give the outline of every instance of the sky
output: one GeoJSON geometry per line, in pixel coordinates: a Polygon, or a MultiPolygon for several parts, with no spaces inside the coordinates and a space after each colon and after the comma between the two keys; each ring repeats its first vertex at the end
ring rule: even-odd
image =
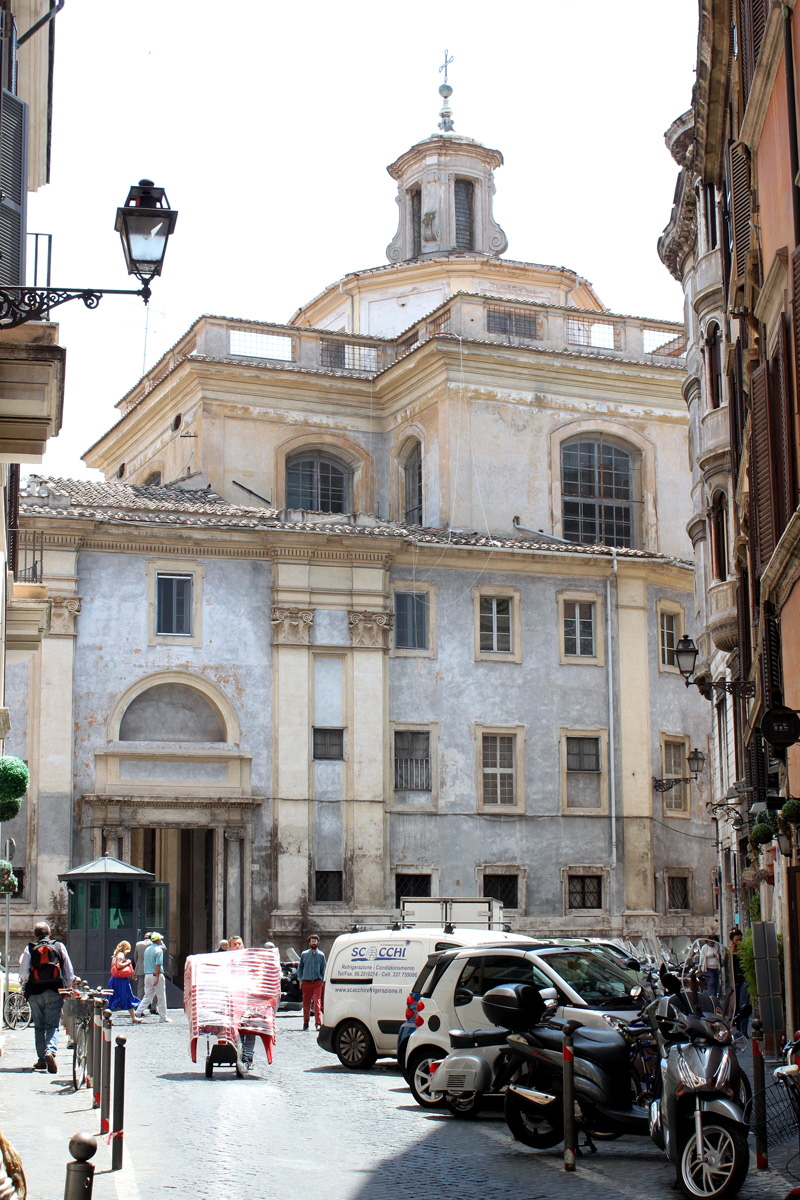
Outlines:
{"type": "Polygon", "coordinates": [[[592,283],[611,311],[680,321],[683,292],[658,259],[655,242],[668,221],[678,169],[663,143],[664,130],[690,105],[697,41],[698,0],[671,0],[667,9],[648,0],[468,0],[427,8],[386,0],[280,5],[272,0],[143,0],[70,0],[57,18],[51,183],[30,197],[28,229],[53,234],[53,287],[138,288],[127,276],[114,218],[131,185],[145,176],[164,188],[179,219],[147,312],[139,298],[107,296],[93,313],[76,300],[56,311],[67,356],[64,423],[36,474],[100,479],[79,458],[118,418],[114,405],[202,313],[285,323],[296,308],[349,271],[381,265],[397,226],[396,187],[385,167],[414,143],[436,132],[445,47],[454,58],[449,71],[456,131],[502,151],[506,164],[496,172],[495,216],[509,237],[508,258],[573,268],[592,283]]]}

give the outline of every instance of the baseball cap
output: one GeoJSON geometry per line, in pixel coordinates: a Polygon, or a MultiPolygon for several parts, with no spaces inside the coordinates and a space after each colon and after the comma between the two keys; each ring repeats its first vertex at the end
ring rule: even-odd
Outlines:
{"type": "Polygon", "coordinates": [[[153,941],[162,941],[163,939],[162,935],[158,932],[154,932],[149,935],[152,942],[153,941]]]}

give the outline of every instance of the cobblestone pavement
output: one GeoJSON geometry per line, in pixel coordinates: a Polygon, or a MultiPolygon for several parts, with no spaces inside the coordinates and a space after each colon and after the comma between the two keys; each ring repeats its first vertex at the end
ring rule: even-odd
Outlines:
{"type": "MultiPolygon", "coordinates": [[[[422,1195],[438,1200],[562,1200],[644,1200],[674,1197],[672,1168],[649,1141],[629,1138],[601,1144],[597,1155],[581,1158],[575,1175],[564,1174],[559,1151],[539,1154],[513,1141],[499,1113],[471,1122],[458,1122],[445,1113],[422,1112],[414,1102],[395,1064],[384,1062],[369,1072],[351,1074],[317,1046],[313,1031],[303,1033],[299,1016],[279,1014],[275,1063],[269,1068],[258,1045],[255,1077],[238,1081],[230,1069],[217,1069],[212,1082],[205,1079],[202,1059],[193,1065],[188,1053],[188,1031],[182,1011],[171,1011],[171,1026],[152,1020],[134,1028],[123,1016],[114,1031],[128,1037],[124,1171],[110,1173],[110,1151],[104,1141],[97,1155],[96,1200],[304,1200],[391,1200],[422,1195]]],[[[0,1127],[23,1157],[31,1200],[57,1200],[63,1193],[68,1138],[77,1131],[99,1131],[99,1113],[92,1111],[89,1091],[74,1094],[68,1072],[70,1056],[62,1049],[58,1076],[30,1072],[34,1056],[32,1030],[9,1034],[5,1055],[0,1060],[0,1127]]],[[[753,1169],[740,1194],[742,1200],[783,1200],[788,1187],[783,1176],[753,1169]]]]}

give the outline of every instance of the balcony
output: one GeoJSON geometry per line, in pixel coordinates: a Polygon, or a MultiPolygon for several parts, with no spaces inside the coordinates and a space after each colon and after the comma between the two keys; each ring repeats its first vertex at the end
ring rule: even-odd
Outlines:
{"type": "Polygon", "coordinates": [[[732,579],[710,584],[708,589],[709,607],[709,632],[716,648],[724,652],[730,652],[736,649],[738,642],[738,628],[736,598],[736,581],[732,579]]]}
{"type": "Polygon", "coordinates": [[[697,462],[701,469],[705,469],[708,462],[714,458],[729,452],[730,444],[729,412],[727,404],[715,409],[710,409],[703,414],[700,425],[701,431],[701,437],[697,455],[697,462]]]}

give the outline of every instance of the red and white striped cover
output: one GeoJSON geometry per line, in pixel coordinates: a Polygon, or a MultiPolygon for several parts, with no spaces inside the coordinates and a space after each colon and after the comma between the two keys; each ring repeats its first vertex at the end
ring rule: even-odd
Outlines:
{"type": "Polygon", "coordinates": [[[190,1047],[192,1060],[196,1062],[196,1042],[199,1035],[205,1034],[234,1043],[241,1032],[261,1034],[271,1062],[270,1048],[275,1038],[275,1013],[280,997],[280,963],[277,949],[260,948],[189,956],[186,961],[184,980],[184,1007],[190,1026],[190,1047]]]}

